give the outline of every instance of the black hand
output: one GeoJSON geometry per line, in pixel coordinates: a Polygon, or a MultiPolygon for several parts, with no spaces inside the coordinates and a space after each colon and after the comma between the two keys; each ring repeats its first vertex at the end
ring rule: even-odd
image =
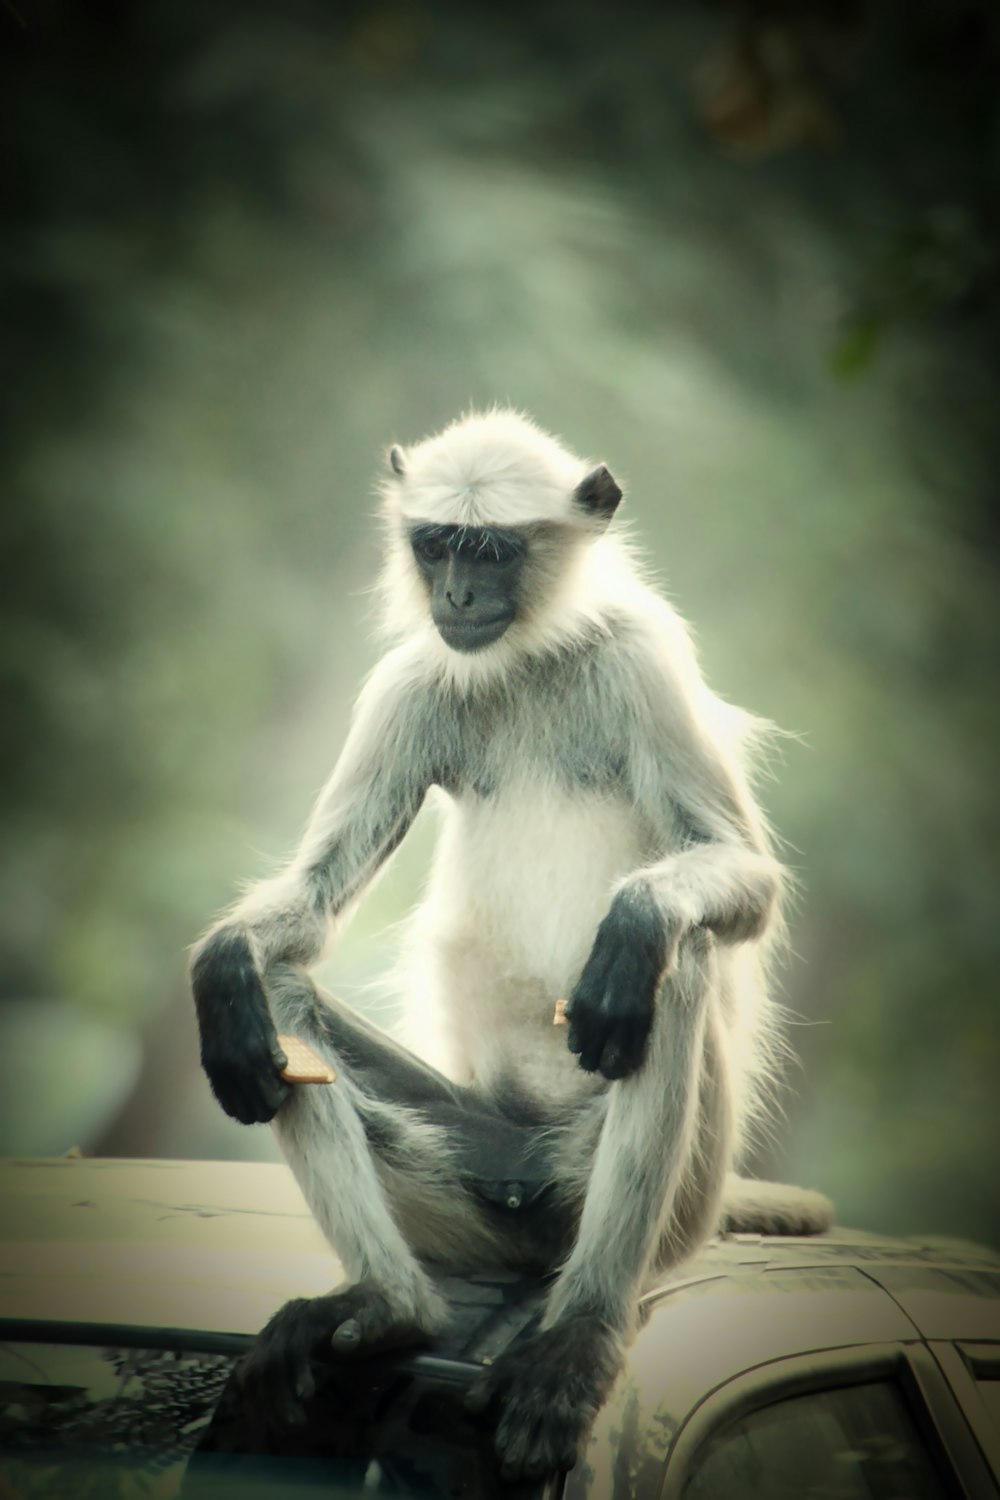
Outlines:
{"type": "Polygon", "coordinates": [[[288,1061],[279,1045],[266,998],[246,937],[238,930],[223,930],[200,952],[192,968],[192,983],[201,1034],[201,1060],[216,1098],[226,1113],[244,1125],[271,1121],[292,1087],[278,1076],[288,1061]]]}
{"type": "Polygon", "coordinates": [[[579,1056],[580,1066],[590,1072],[598,1071],[609,1080],[623,1079],[636,1071],[642,1063],[655,1011],[656,993],[677,939],[645,883],[638,883],[619,891],[600,926],[590,955],[566,1009],[569,1050],[579,1056]]]}

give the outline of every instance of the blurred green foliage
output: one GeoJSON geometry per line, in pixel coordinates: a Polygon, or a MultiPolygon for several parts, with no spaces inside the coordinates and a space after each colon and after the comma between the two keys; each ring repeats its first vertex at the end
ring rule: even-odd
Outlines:
{"type": "MultiPolygon", "coordinates": [[[[797,731],[765,796],[804,885],[786,994],[801,1066],[760,1164],[831,1190],[846,1222],[997,1236],[997,799],[997,382],[998,22],[988,5],[838,5],[508,6],[496,14],[455,5],[188,4],[89,7],[23,1],[6,16],[1,81],[10,165],[3,240],[1,726],[3,948],[0,1148],[30,1151],[82,1144],[138,1153],[270,1155],[270,1136],[225,1122],[199,1079],[182,950],[213,912],[290,846],[339,746],[357,683],[376,653],[367,591],[378,563],[370,484],[387,441],[418,438],[471,404],[511,400],[626,479],[631,516],[672,596],[696,626],[709,679],[721,692],[797,731]],[[120,1096],[133,1064],[106,1037],[139,1034],[147,1060],[130,1104],[120,1096]],[[43,1075],[19,1062],[35,1048],[50,1062],[43,1075]]],[[[424,819],[337,949],[329,976],[362,1004],[420,881],[433,830],[424,819]]]]}

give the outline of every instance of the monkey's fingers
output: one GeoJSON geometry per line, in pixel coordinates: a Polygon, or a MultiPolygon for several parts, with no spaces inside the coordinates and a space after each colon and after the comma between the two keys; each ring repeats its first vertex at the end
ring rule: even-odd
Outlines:
{"type": "Polygon", "coordinates": [[[336,1081],[337,1074],[331,1065],[311,1047],[299,1038],[286,1034],[280,1034],[277,1039],[287,1059],[287,1065],[280,1070],[280,1076],[287,1082],[295,1084],[329,1084],[336,1081]]]}
{"type": "Polygon", "coordinates": [[[345,1353],[355,1351],[360,1345],[362,1341],[362,1327],[356,1318],[349,1318],[337,1327],[331,1337],[331,1344],[335,1352],[345,1353]]]}
{"type": "Polygon", "coordinates": [[[493,1401],[495,1394],[492,1383],[492,1370],[488,1367],[475,1379],[468,1389],[463,1399],[463,1405],[470,1414],[479,1415],[485,1413],[493,1401]]]}

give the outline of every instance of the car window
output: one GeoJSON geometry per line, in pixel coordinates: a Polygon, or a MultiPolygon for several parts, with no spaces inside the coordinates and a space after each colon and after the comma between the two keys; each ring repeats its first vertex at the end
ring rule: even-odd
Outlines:
{"type": "Polygon", "coordinates": [[[985,1404],[990,1416],[998,1431],[1000,1431],[1000,1377],[982,1378],[977,1380],[976,1387],[985,1404]]]}
{"type": "Polygon", "coordinates": [[[179,1492],[186,1460],[204,1431],[230,1371],[233,1357],[213,1353],[17,1342],[0,1344],[0,1493],[26,1500],[50,1500],[54,1496],[72,1496],[74,1500],[145,1500],[172,1500],[179,1492]]]}
{"type": "Polygon", "coordinates": [[[491,1494],[497,1489],[490,1448],[450,1387],[425,1389],[407,1373],[371,1367],[361,1382],[353,1374],[347,1388],[316,1392],[305,1426],[265,1437],[242,1407],[231,1354],[19,1341],[0,1344],[0,1500],[219,1500],[288,1500],[343,1500],[360,1495],[435,1500],[491,1494]]]}
{"type": "Polygon", "coordinates": [[[763,1407],[721,1429],[700,1450],[683,1492],[684,1500],[748,1500],[900,1500],[943,1500],[948,1495],[898,1389],[884,1380],[797,1396],[763,1407]]]}
{"type": "MultiPolygon", "coordinates": [[[[446,1371],[415,1373],[390,1361],[373,1360],[359,1367],[335,1361],[326,1366],[313,1364],[319,1387],[304,1403],[303,1420],[295,1426],[263,1433],[258,1414],[246,1407],[239,1381],[231,1379],[188,1466],[182,1500],[219,1500],[220,1491],[231,1500],[325,1500],[355,1497],[417,1500],[500,1499],[516,1493],[497,1476],[491,1440],[463,1405],[464,1380],[455,1383],[446,1371]]],[[[540,1483],[517,1486],[517,1500],[530,1500],[542,1490],[540,1483]]]]}

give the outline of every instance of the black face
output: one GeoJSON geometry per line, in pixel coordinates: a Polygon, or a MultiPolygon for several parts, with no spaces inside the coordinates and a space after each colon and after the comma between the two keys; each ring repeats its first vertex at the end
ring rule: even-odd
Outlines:
{"type": "Polygon", "coordinates": [[[411,529],[410,539],[417,564],[429,588],[432,618],[447,646],[462,652],[476,652],[500,639],[516,616],[526,548],[520,533],[500,528],[418,525],[411,529]]]}

